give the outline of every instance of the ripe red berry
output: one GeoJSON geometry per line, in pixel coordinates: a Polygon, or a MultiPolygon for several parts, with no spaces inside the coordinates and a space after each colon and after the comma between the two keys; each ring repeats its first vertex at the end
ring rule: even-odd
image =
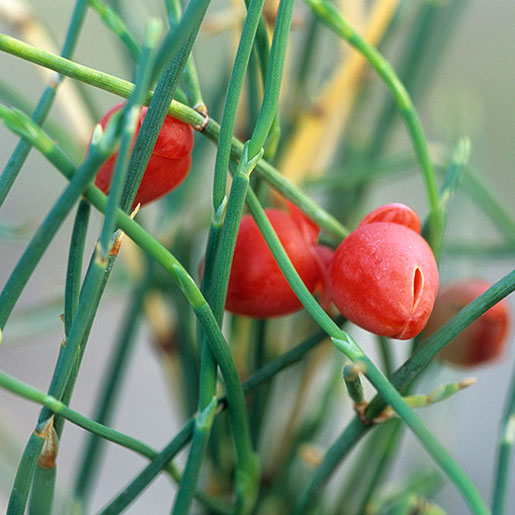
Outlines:
{"type": "MultiPolygon", "coordinates": [[[[440,358],[451,363],[466,367],[474,366],[493,360],[502,354],[508,339],[510,320],[510,315],[507,301],[501,301],[491,308],[469,326],[448,344],[439,354],[440,358]]],[[[433,312],[423,334],[428,337],[432,334],[468,304],[489,288],[491,284],[481,279],[465,279],[446,285],[438,295],[433,312]]]]}
{"type": "MultiPolygon", "coordinates": [[[[246,214],[241,221],[236,243],[227,293],[226,309],[232,313],[261,318],[265,318],[283,315],[299,310],[302,306],[281,271],[252,217],[246,214]]],[[[265,213],[278,236],[294,266],[309,291],[313,292],[320,281],[320,271],[318,262],[313,250],[318,234],[318,227],[316,230],[301,217],[294,216],[277,209],[266,209],[265,213]]]]}
{"type": "Polygon", "coordinates": [[[438,290],[438,270],[432,251],[425,240],[412,229],[395,223],[381,221],[362,225],[350,234],[340,245],[335,253],[330,272],[332,300],[344,316],[364,329],[379,335],[400,339],[409,339],[418,334],[424,327],[430,315],[438,290]]]}
{"type": "Polygon", "coordinates": [[[402,225],[411,229],[420,234],[421,230],[421,224],[417,214],[407,205],[400,203],[393,203],[381,206],[375,209],[363,218],[359,226],[361,226],[376,222],[390,222],[402,225]]]}
{"type": "MultiPolygon", "coordinates": [[[[140,202],[142,206],[168,193],[181,183],[188,173],[191,165],[191,151],[193,147],[193,131],[190,126],[170,116],[167,116],[162,127],[143,177],[132,207],[134,207],[140,202]]],[[[117,154],[113,154],[98,171],[94,184],[101,189],[104,193],[108,193],[116,160],[117,154]]],[[[104,128],[114,113],[122,108],[124,104],[119,104],[106,113],[99,123],[104,128]]],[[[147,107],[142,107],[134,139],[135,140],[147,111],[147,107]]]]}

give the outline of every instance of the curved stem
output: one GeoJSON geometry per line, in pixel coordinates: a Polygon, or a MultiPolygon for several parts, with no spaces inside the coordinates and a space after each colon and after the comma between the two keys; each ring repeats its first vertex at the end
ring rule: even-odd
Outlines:
{"type": "Polygon", "coordinates": [[[405,122],[421,167],[430,207],[430,231],[429,240],[434,251],[438,256],[440,249],[440,242],[443,223],[443,212],[441,206],[437,178],[430,157],[427,142],[421,124],[410,97],[404,86],[387,60],[371,45],[364,40],[350,25],[335,8],[324,0],[305,0],[316,16],[332,30],[360,52],[377,72],[391,92],[405,122]]]}

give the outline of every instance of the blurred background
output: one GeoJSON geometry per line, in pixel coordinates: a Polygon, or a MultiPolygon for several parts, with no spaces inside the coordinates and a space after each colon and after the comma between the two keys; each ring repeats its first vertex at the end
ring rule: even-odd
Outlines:
{"type": "MultiPolygon", "coordinates": [[[[418,79],[416,105],[435,155],[449,155],[460,137],[467,136],[471,142],[471,167],[514,219],[515,215],[515,144],[515,68],[512,64],[515,50],[515,3],[505,0],[485,2],[463,1],[463,7],[453,10],[455,20],[437,60],[438,44],[433,45],[436,60],[418,79]]],[[[419,391],[430,391],[443,383],[477,376],[477,384],[441,404],[419,411],[426,424],[464,467],[487,500],[490,496],[499,423],[515,360],[513,331],[505,356],[494,364],[467,371],[442,367],[421,381],[419,391]]],[[[62,295],[72,220],[71,215],[45,254],[25,290],[4,333],[0,353],[2,370],[46,392],[64,331],[59,316],[63,312],[62,295]]],[[[111,426],[160,449],[179,431],[184,420],[170,373],[150,341],[149,329],[144,323],[139,326],[137,342],[111,426]]],[[[0,212],[0,285],[4,284],[32,234],[67,183],[36,151],[32,151],[0,212]]],[[[125,265],[117,265],[93,327],[71,406],[82,414],[91,415],[109,353],[128,299],[125,265]]],[[[233,54],[235,31],[219,29],[238,25],[238,17],[230,18],[227,2],[213,1],[194,51],[202,87],[211,113],[219,121],[222,105],[214,103],[233,54]]],[[[52,43],[60,47],[72,10],[72,2],[61,0],[42,0],[24,3],[4,0],[0,2],[0,31],[52,50],[52,43]]],[[[19,459],[39,412],[39,407],[0,390],[0,508],[5,508],[19,459]]],[[[88,15],[73,60],[129,80],[132,73],[127,55],[93,10],[88,15]]],[[[451,204],[446,240],[477,245],[503,243],[503,237],[484,211],[460,188],[451,204]]],[[[428,212],[420,175],[412,171],[391,179],[378,179],[368,190],[366,200],[348,220],[351,227],[371,208],[390,202],[404,202],[414,207],[422,219],[428,212]]],[[[127,450],[110,444],[106,448],[91,507],[97,511],[143,467],[146,461],[127,450]]],[[[188,188],[188,181],[199,181],[182,219],[193,213],[206,223],[198,235],[193,261],[200,262],[208,226],[210,190],[214,165],[214,145],[204,145],[191,174],[180,188],[188,188]]],[[[480,276],[494,283],[514,268],[514,253],[496,257],[447,253],[442,259],[441,282],[459,277],[480,276]]],[[[49,75],[34,65],[0,53],[0,79],[35,106],[49,75]]],[[[75,467],[86,432],[67,423],[59,452],[58,499],[64,498],[74,481],[75,467]]],[[[92,119],[73,105],[57,101],[49,119],[64,126],[69,136],[84,152],[92,129],[92,119]]],[[[127,513],[168,513],[173,500],[174,484],[160,476],[131,507],[127,513]]],[[[392,483],[429,464],[429,458],[409,432],[391,475],[392,483]]],[[[417,11],[426,2],[401,2],[404,11],[383,51],[395,66],[405,49],[403,42],[417,11]]],[[[354,120],[348,140],[357,141],[369,132],[373,109],[383,102],[387,91],[370,70],[370,87],[363,101],[370,104],[360,119],[354,120]]],[[[164,9],[158,0],[146,2],[121,2],[124,17],[140,41],[147,16],[164,17],[164,9]]],[[[317,45],[321,81],[339,58],[347,58],[349,50],[329,51],[337,38],[324,29],[317,45]]],[[[327,447],[353,416],[341,383],[342,400],[322,445],[327,447]]],[[[449,514],[468,513],[453,486],[445,486],[435,499],[449,514]]],[[[403,125],[397,121],[391,139],[385,144],[384,155],[412,151],[403,125]]],[[[99,116],[120,101],[119,97],[87,86],[87,93],[99,116]]],[[[299,50],[298,35],[309,15],[303,3],[298,2],[290,49],[290,61],[299,50]]],[[[5,165],[18,140],[2,124],[0,128],[0,167],[5,165]]],[[[92,250],[102,219],[93,212],[85,255],[92,250]]],[[[328,189],[309,181],[308,171],[302,179],[309,194],[320,200],[328,189]]],[[[352,332],[374,359],[375,347],[366,332],[354,328],[352,332]]],[[[160,215],[157,204],[145,209],[145,221],[150,228],[160,215]]],[[[362,21],[353,1],[341,3],[358,27],[362,21]]],[[[404,342],[394,342],[396,363],[400,365],[406,354],[404,342]]],[[[321,84],[315,80],[307,88],[308,99],[315,95],[321,84]]],[[[512,480],[508,507],[515,511],[515,486],[512,480]]],[[[131,243],[123,243],[120,262],[125,264],[131,243]]],[[[344,475],[347,463],[335,475],[335,482],[344,475]]],[[[245,120],[240,120],[239,135],[245,135],[245,120]]],[[[233,2],[240,14],[242,2],[233,2]]]]}

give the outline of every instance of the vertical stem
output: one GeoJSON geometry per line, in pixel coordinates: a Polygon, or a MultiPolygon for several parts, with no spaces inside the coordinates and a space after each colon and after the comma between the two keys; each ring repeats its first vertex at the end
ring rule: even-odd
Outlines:
{"type": "Polygon", "coordinates": [[[14,483],[12,488],[7,511],[8,515],[24,515],[29,493],[37,462],[45,441],[44,437],[39,436],[37,432],[33,432],[26,446],[16,474],[14,483]]]}
{"type": "MultiPolygon", "coordinates": [[[[150,275],[148,266],[141,279],[134,289],[131,300],[123,320],[118,338],[107,367],[108,374],[104,379],[94,420],[104,425],[108,425],[114,410],[114,405],[120,389],[123,375],[128,363],[134,346],[136,333],[146,292],[148,288],[150,275]]],[[[74,491],[75,505],[80,505],[83,512],[92,487],[95,472],[98,465],[101,450],[104,444],[104,440],[100,439],[97,435],[91,434],[84,448],[80,462],[79,472],[76,479],[74,491]]]]}
{"type": "Polygon", "coordinates": [[[76,314],[78,308],[82,270],[82,264],[85,242],[89,219],[90,209],[90,205],[86,200],[81,200],[78,207],[74,224],[72,231],[72,236],[70,244],[69,254],[66,278],[64,319],[65,327],[65,334],[68,335],[71,328],[72,321],[76,314]]]}
{"type": "Polygon", "coordinates": [[[500,431],[500,436],[498,444],[496,473],[494,479],[494,486],[492,504],[492,515],[501,515],[505,514],[507,497],[509,486],[510,470],[510,466],[511,454],[515,437],[515,374],[514,372],[504,414],[502,419],[500,431]]]}

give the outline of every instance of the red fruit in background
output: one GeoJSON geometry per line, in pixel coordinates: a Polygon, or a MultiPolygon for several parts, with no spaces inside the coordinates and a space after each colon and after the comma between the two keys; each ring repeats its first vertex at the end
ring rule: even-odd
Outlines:
{"type": "MultiPolygon", "coordinates": [[[[478,365],[494,359],[502,354],[509,334],[510,318],[508,303],[503,300],[491,308],[469,326],[446,346],[439,354],[439,358],[454,364],[467,367],[478,365]]],[[[437,298],[434,309],[423,335],[428,337],[432,334],[468,304],[489,288],[491,284],[481,279],[467,279],[451,283],[443,287],[437,298]]]]}
{"type": "MultiPolygon", "coordinates": [[[[165,120],[155,145],[133,204],[133,208],[139,203],[146,204],[168,193],[181,183],[188,174],[191,164],[191,158],[190,154],[193,147],[193,131],[190,126],[168,115],[165,120]]],[[[101,189],[104,193],[108,193],[117,156],[116,152],[103,165],[98,172],[94,184],[101,189]]],[[[106,113],[99,123],[104,129],[114,113],[122,108],[124,104],[119,104],[106,113]]],[[[148,108],[142,107],[134,138],[135,141],[148,108]]]]}
{"type": "Polygon", "coordinates": [[[421,332],[429,317],[437,294],[439,281],[437,266],[429,245],[419,234],[405,226],[389,222],[374,222],[357,228],[340,245],[335,253],[330,272],[332,300],[345,317],[364,329],[379,335],[400,339],[409,339],[421,332]]]}
{"type": "Polygon", "coordinates": [[[331,287],[329,274],[335,252],[332,248],[324,245],[316,245],[313,249],[316,259],[317,259],[320,272],[320,276],[319,281],[316,287],[316,291],[319,295],[319,301],[324,310],[328,310],[331,304],[331,287]]]}
{"type": "Polygon", "coordinates": [[[407,205],[400,203],[392,203],[376,208],[364,217],[359,225],[360,227],[371,223],[380,222],[389,222],[399,224],[409,228],[420,234],[421,230],[421,224],[417,214],[407,205]]]}
{"type": "MultiPolygon", "coordinates": [[[[226,309],[232,313],[260,318],[265,318],[283,315],[299,310],[302,306],[281,271],[252,217],[246,214],[241,221],[236,243],[227,293],[226,309]]],[[[301,217],[293,217],[283,211],[276,209],[265,209],[266,215],[278,236],[294,266],[309,291],[313,292],[320,280],[320,271],[318,262],[313,251],[319,233],[301,217]]]]}

